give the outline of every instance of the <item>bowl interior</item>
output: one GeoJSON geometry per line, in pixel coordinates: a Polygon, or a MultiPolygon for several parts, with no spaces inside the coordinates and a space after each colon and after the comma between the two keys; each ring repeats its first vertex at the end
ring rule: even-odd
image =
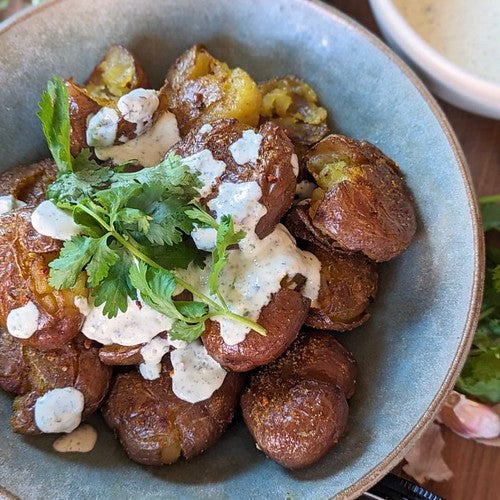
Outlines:
{"type": "Polygon", "coordinates": [[[380,290],[368,325],[340,337],[353,351],[361,369],[358,390],[351,403],[351,413],[347,435],[327,458],[305,471],[286,471],[259,453],[243,425],[238,421],[214,448],[190,462],[162,468],[142,467],[130,462],[107,430],[98,421],[99,438],[97,447],[87,455],[62,455],[51,451],[52,435],[30,440],[12,434],[9,428],[10,397],[0,395],[0,484],[21,497],[148,497],[217,498],[244,495],[248,497],[330,497],[341,492],[354,495],[384,472],[420,426],[429,419],[436,400],[450,384],[466,346],[477,303],[477,284],[480,280],[476,214],[467,179],[451,137],[427,101],[428,95],[412,82],[406,71],[374,38],[333,10],[307,0],[204,0],[143,0],[139,3],[134,0],[66,0],[50,3],[0,32],[0,95],[3,107],[0,117],[0,148],[3,168],[43,158],[46,152],[35,115],[39,94],[52,74],[71,75],[81,82],[111,43],[121,43],[136,52],[156,85],[160,84],[170,62],[193,43],[204,42],[215,55],[249,71],[258,80],[291,73],[310,81],[329,111],[334,130],[371,141],[399,163],[414,194],[419,211],[419,229],[412,247],[396,260],[380,267],[380,290]]]}

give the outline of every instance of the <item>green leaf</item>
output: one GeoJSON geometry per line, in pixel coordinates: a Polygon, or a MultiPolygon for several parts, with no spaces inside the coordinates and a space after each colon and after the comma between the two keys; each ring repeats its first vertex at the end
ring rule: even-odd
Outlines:
{"type": "Polygon", "coordinates": [[[205,328],[204,322],[199,323],[191,324],[178,320],[175,320],[169,332],[169,337],[173,340],[182,340],[186,342],[190,343],[199,338],[202,334],[205,328]]]}
{"type": "Polygon", "coordinates": [[[484,197],[480,199],[480,205],[482,214],[483,226],[485,232],[492,230],[500,231],[500,195],[496,195],[494,196],[484,197]]]}
{"type": "Polygon", "coordinates": [[[500,265],[496,265],[494,269],[492,271],[492,277],[493,285],[495,289],[496,292],[500,293],[500,265]]]}
{"type": "Polygon", "coordinates": [[[132,300],[137,300],[137,291],[132,285],[129,278],[129,270],[133,263],[132,257],[124,249],[112,248],[119,253],[119,258],[115,264],[111,266],[106,277],[102,280],[100,284],[91,290],[96,307],[104,303],[103,313],[111,318],[117,315],[119,310],[123,312],[127,310],[129,296],[132,300]]]}
{"type": "Polygon", "coordinates": [[[118,261],[119,257],[118,253],[110,248],[108,244],[109,235],[105,235],[99,239],[92,258],[86,268],[88,276],[88,284],[92,287],[98,286],[108,275],[110,268],[118,261]]]}
{"type": "Polygon", "coordinates": [[[117,221],[126,225],[128,230],[132,230],[136,228],[140,232],[144,234],[148,233],[150,225],[150,217],[139,209],[126,207],[118,211],[116,215],[116,221],[117,221]]]}
{"type": "Polygon", "coordinates": [[[234,225],[232,217],[228,215],[223,215],[217,231],[216,248],[212,253],[212,269],[208,278],[208,283],[212,294],[217,294],[219,276],[227,261],[227,248],[232,245],[236,244],[245,236],[245,232],[241,230],[237,232],[234,231],[234,225]]]}
{"type": "Polygon", "coordinates": [[[203,253],[196,249],[193,245],[186,241],[183,241],[177,244],[169,246],[150,246],[141,248],[144,254],[166,269],[186,269],[192,261],[200,268],[204,268],[204,257],[203,253]]]}
{"type": "Polygon", "coordinates": [[[74,286],[79,275],[91,258],[97,245],[97,240],[84,236],[73,236],[71,240],[65,242],[61,250],[58,258],[49,263],[50,270],[49,279],[49,284],[56,289],[67,288],[74,286]]]}
{"type": "Polygon", "coordinates": [[[202,302],[192,301],[175,301],[175,305],[177,309],[181,314],[187,318],[191,319],[200,318],[208,313],[208,306],[202,302]]]}
{"type": "Polygon", "coordinates": [[[37,115],[41,122],[43,131],[50,151],[60,172],[64,173],[72,171],[72,159],[70,151],[70,134],[71,130],[70,123],[69,104],[68,91],[64,82],[60,77],[53,77],[47,84],[47,89],[42,94],[39,104],[39,110],[37,115]]]}
{"type": "Polygon", "coordinates": [[[133,196],[141,191],[141,185],[136,184],[129,185],[105,189],[106,190],[97,191],[94,196],[96,200],[105,208],[108,213],[109,219],[112,226],[116,219],[117,213],[122,207],[126,206],[128,202],[133,196]]]}
{"type": "Polygon", "coordinates": [[[219,225],[215,219],[200,206],[196,204],[192,204],[184,213],[191,219],[198,222],[200,226],[207,227],[211,227],[218,230],[219,225]]]}

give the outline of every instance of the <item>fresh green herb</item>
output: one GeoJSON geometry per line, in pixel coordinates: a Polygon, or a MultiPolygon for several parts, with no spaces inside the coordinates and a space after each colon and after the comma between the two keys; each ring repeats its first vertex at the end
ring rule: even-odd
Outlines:
{"type": "Polygon", "coordinates": [[[43,131],[50,151],[60,172],[64,173],[72,171],[72,157],[70,151],[70,119],[68,99],[68,91],[63,80],[58,77],[54,77],[48,82],[46,91],[43,92],[39,104],[39,110],[37,114],[41,122],[43,131]]]}
{"type": "MultiPolygon", "coordinates": [[[[500,249],[491,241],[487,247],[487,252],[484,293],[480,319],[469,355],[457,383],[457,390],[484,402],[495,404],[500,402],[500,249]]],[[[485,231],[500,231],[500,195],[480,199],[485,231]]]]}

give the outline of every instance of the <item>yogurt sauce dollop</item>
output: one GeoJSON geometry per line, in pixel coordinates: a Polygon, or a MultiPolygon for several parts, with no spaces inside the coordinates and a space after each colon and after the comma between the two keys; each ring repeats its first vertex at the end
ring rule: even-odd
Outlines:
{"type": "Polygon", "coordinates": [[[60,240],[69,240],[80,232],[80,228],[74,221],[72,216],[59,208],[51,200],[45,200],[36,207],[31,216],[31,223],[34,229],[39,233],[45,236],[60,240]]]}
{"type": "Polygon", "coordinates": [[[36,305],[31,300],[28,303],[21,307],[12,309],[7,316],[6,324],[8,332],[13,336],[17,338],[24,339],[30,338],[38,329],[39,311],[36,305]]]}

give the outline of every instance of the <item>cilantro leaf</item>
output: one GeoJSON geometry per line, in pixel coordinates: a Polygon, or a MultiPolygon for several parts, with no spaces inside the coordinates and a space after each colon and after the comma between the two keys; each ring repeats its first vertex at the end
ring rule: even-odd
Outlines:
{"type": "Polygon", "coordinates": [[[169,337],[173,340],[182,340],[186,342],[190,343],[199,338],[202,334],[205,328],[204,322],[192,324],[187,323],[179,320],[175,320],[169,332],[169,337]]]}
{"type": "Polygon", "coordinates": [[[205,315],[208,311],[207,305],[201,302],[193,301],[175,301],[175,304],[179,312],[184,316],[189,319],[200,318],[205,315]]]}
{"type": "Polygon", "coordinates": [[[200,223],[204,227],[211,227],[217,229],[219,225],[215,219],[208,213],[202,209],[200,205],[196,203],[192,203],[189,209],[186,210],[185,213],[189,218],[200,223]]]}
{"type": "Polygon", "coordinates": [[[155,246],[141,247],[141,251],[147,256],[163,267],[171,270],[179,268],[186,269],[192,261],[197,267],[203,268],[205,264],[205,259],[203,254],[187,241],[183,241],[177,244],[169,246],[155,246]]]}
{"type": "Polygon", "coordinates": [[[86,268],[88,276],[88,284],[92,287],[98,286],[108,275],[110,268],[119,260],[119,254],[108,246],[109,235],[105,235],[98,240],[95,247],[93,256],[86,268]]]}
{"type": "Polygon", "coordinates": [[[500,194],[498,195],[484,197],[480,199],[480,205],[482,214],[483,226],[485,232],[492,230],[500,231],[500,194]]]}
{"type": "Polygon", "coordinates": [[[228,215],[223,215],[221,221],[217,230],[216,247],[212,254],[212,269],[208,278],[208,283],[212,294],[217,294],[219,276],[227,261],[227,248],[232,245],[236,244],[245,236],[245,232],[241,230],[235,233],[234,226],[232,217],[228,215]]]}
{"type": "Polygon", "coordinates": [[[120,222],[126,226],[128,230],[133,230],[131,229],[137,228],[139,232],[144,234],[148,233],[150,227],[150,223],[151,217],[146,214],[140,210],[135,208],[126,207],[118,211],[116,215],[116,221],[120,222]]]}
{"type": "Polygon", "coordinates": [[[60,172],[64,173],[72,171],[72,159],[70,151],[70,134],[71,130],[70,121],[68,91],[64,82],[60,77],[54,77],[47,83],[47,88],[42,94],[39,104],[39,109],[37,115],[41,122],[43,131],[50,151],[55,161],[60,172]]]}
{"type": "Polygon", "coordinates": [[[70,288],[74,286],[80,273],[92,257],[97,245],[97,240],[84,236],[73,236],[71,239],[65,242],[61,250],[58,258],[49,263],[50,270],[49,279],[49,284],[56,289],[66,288],[70,288]]]}

